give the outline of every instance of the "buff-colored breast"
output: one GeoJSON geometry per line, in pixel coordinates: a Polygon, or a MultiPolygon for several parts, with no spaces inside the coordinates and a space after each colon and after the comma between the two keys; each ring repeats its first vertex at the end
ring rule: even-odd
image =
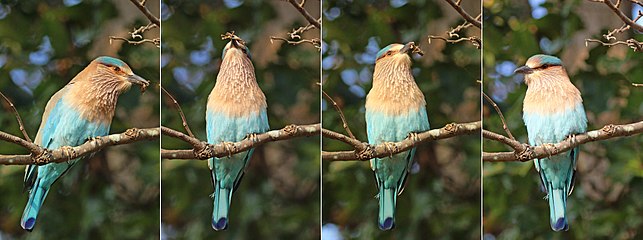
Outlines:
{"type": "Polygon", "coordinates": [[[567,110],[572,109],[582,102],[580,91],[572,84],[565,71],[562,67],[559,66],[545,71],[537,71],[524,77],[528,87],[523,106],[523,111],[527,113],[550,114],[559,113],[567,110]]]}
{"type": "Polygon", "coordinates": [[[366,109],[369,111],[381,112],[391,115],[398,115],[412,111],[417,111],[426,105],[426,102],[423,94],[416,83],[410,69],[410,57],[403,55],[398,57],[387,59],[383,59],[376,64],[373,79],[373,85],[366,98],[366,109]]]}
{"type": "Polygon", "coordinates": [[[250,113],[257,113],[261,110],[267,108],[266,100],[265,96],[259,87],[256,80],[254,68],[250,60],[244,56],[242,52],[236,49],[229,49],[223,61],[218,74],[215,86],[209,95],[207,105],[208,111],[226,114],[227,116],[234,117],[245,116],[250,113]]]}

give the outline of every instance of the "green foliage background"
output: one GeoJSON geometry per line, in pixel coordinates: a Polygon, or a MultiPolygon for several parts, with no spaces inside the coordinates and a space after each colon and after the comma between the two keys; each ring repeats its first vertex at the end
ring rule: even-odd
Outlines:
{"type": "MultiPolygon", "coordinates": [[[[116,42],[110,45],[107,36],[123,34],[134,27],[148,22],[133,5],[117,6],[109,1],[89,1],[63,4],[59,1],[3,1],[0,5],[5,15],[0,20],[0,90],[12,100],[23,119],[27,131],[33,140],[39,126],[44,107],[49,98],[66,84],[92,60],[101,55],[109,55],[117,57],[128,63],[135,73],[151,81],[153,85],[158,84],[159,49],[151,45],[131,46],[116,42]],[[26,78],[10,73],[20,68],[28,73],[26,78]],[[139,14],[125,20],[121,18],[123,11],[139,14]]],[[[19,221],[28,196],[22,190],[23,166],[0,166],[0,239],[143,239],[158,238],[159,206],[159,165],[158,141],[145,141],[123,146],[111,147],[96,154],[93,159],[81,161],[53,186],[42,208],[34,231],[29,233],[21,229],[19,221]]],[[[159,126],[159,90],[151,86],[143,95],[136,86],[120,97],[110,133],[120,133],[131,127],[141,128],[159,126]]],[[[14,115],[2,100],[0,112],[0,130],[22,137],[14,115]]],[[[0,141],[0,154],[28,154],[26,150],[13,144],[0,141]]],[[[153,9],[158,10],[158,4],[148,4],[153,9]]]]}
{"type": "MultiPolygon", "coordinates": [[[[293,28],[307,24],[302,16],[288,2],[278,1],[164,1],[162,60],[163,85],[180,103],[191,129],[199,139],[206,139],[205,128],[205,109],[207,97],[214,86],[219,69],[221,52],[227,42],[220,39],[220,35],[228,31],[233,31],[248,43],[256,71],[257,80],[267,99],[270,129],[278,129],[290,124],[306,124],[319,123],[320,89],[315,83],[319,82],[319,51],[310,45],[285,45],[277,41],[271,44],[269,36],[284,36],[293,28]]],[[[229,226],[226,231],[215,232],[211,227],[213,201],[209,196],[213,191],[210,174],[206,161],[162,160],[162,237],[185,239],[319,239],[319,198],[319,137],[308,137],[265,144],[257,149],[237,191],[233,194],[229,226]]],[[[166,96],[162,96],[163,102],[162,125],[185,132],[179,114],[166,96]]],[[[189,145],[168,137],[162,137],[162,147],[168,149],[188,149],[189,145]]],[[[306,6],[314,17],[319,10],[313,1],[306,6]]],[[[303,37],[319,37],[318,30],[313,29],[303,37]]]]}
{"type": "MultiPolygon", "coordinates": [[[[603,34],[622,25],[617,16],[604,5],[587,1],[549,1],[532,7],[526,2],[500,1],[484,1],[484,91],[494,98],[504,113],[510,130],[519,141],[528,143],[526,130],[522,118],[522,102],[526,89],[521,76],[512,76],[506,73],[513,71],[514,66],[524,65],[527,58],[535,54],[544,53],[561,57],[572,81],[581,90],[588,119],[588,130],[598,129],[607,124],[618,124],[635,122],[643,120],[643,90],[630,85],[643,79],[643,55],[623,46],[609,48],[595,44],[584,45],[583,40],[587,38],[601,39],[603,34]],[[531,12],[536,8],[543,8],[548,11],[539,19],[533,18],[531,12]]],[[[551,231],[549,224],[549,210],[532,163],[484,163],[484,238],[490,239],[640,239],[643,226],[642,206],[643,191],[641,187],[643,174],[642,156],[643,136],[638,136],[582,145],[578,165],[578,176],[575,189],[568,201],[568,215],[570,219],[570,231],[558,233],[551,231]]],[[[491,106],[485,103],[484,110],[484,128],[504,135],[501,121],[491,106]]],[[[492,141],[484,140],[483,151],[508,151],[507,147],[492,141]]],[[[633,37],[641,41],[643,36],[627,31],[621,38],[633,37]]],[[[624,2],[623,10],[627,13],[630,5],[624,2]]]]}
{"type": "MultiPolygon", "coordinates": [[[[427,110],[432,128],[438,128],[453,122],[468,122],[480,120],[480,86],[476,81],[480,76],[480,51],[467,42],[447,45],[437,39],[429,45],[427,35],[443,35],[445,31],[463,22],[454,10],[443,1],[344,1],[323,1],[324,20],[323,24],[325,49],[322,53],[324,89],[342,108],[350,127],[358,139],[367,140],[364,114],[365,94],[370,90],[375,52],[391,43],[417,42],[426,54],[422,57],[414,57],[414,77],[427,100],[427,110]]],[[[411,175],[404,192],[398,199],[396,214],[396,227],[392,231],[382,232],[377,227],[378,202],[374,197],[377,193],[373,175],[368,162],[351,161],[347,162],[323,162],[322,219],[324,239],[333,239],[338,235],[346,239],[480,239],[480,136],[476,134],[425,144],[419,147],[416,157],[417,166],[411,175]]],[[[341,133],[345,133],[339,116],[330,103],[324,100],[322,105],[323,117],[323,127],[341,133]]],[[[323,149],[327,151],[340,150],[350,150],[349,146],[334,140],[323,139],[323,149]]],[[[464,2],[465,9],[472,15],[478,15],[480,7],[479,2],[464,2]]],[[[473,28],[461,34],[481,36],[479,30],[473,28]]]]}

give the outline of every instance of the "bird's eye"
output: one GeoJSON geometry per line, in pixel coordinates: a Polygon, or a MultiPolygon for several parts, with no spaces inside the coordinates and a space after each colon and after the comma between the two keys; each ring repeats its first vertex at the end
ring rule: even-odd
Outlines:
{"type": "Polygon", "coordinates": [[[116,72],[121,72],[121,69],[119,67],[115,66],[114,65],[113,70],[116,72]]]}
{"type": "Polygon", "coordinates": [[[389,56],[393,53],[389,51],[389,52],[386,53],[387,56],[389,56]]]}
{"type": "Polygon", "coordinates": [[[550,67],[549,66],[549,64],[544,64],[540,67],[543,69],[550,67]]]}

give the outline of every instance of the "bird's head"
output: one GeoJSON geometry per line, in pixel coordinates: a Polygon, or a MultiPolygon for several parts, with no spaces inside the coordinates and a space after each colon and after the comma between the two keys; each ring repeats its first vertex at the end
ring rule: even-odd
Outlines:
{"type": "Polygon", "coordinates": [[[244,41],[239,39],[231,39],[226,45],[223,50],[222,57],[223,61],[227,57],[242,58],[244,57],[248,59],[252,59],[251,58],[250,52],[244,41]]]}
{"type": "Polygon", "coordinates": [[[543,77],[547,77],[562,73],[561,70],[564,74],[564,70],[562,66],[562,62],[559,58],[549,55],[540,54],[532,56],[528,59],[525,65],[515,69],[514,74],[524,74],[526,84],[529,85],[532,79],[537,79],[543,77]]]}
{"type": "Polygon", "coordinates": [[[132,72],[129,66],[124,61],[112,57],[102,56],[95,59],[87,68],[92,68],[95,70],[95,74],[92,78],[93,81],[99,81],[96,83],[104,83],[116,87],[119,92],[122,92],[130,88],[133,83],[140,86],[143,92],[150,82],[132,72]]]}
{"type": "Polygon", "coordinates": [[[414,42],[410,42],[404,45],[397,43],[391,44],[381,49],[377,54],[375,65],[387,65],[392,67],[401,65],[410,68],[411,64],[411,59],[410,54],[412,54],[416,47],[414,42]]]}

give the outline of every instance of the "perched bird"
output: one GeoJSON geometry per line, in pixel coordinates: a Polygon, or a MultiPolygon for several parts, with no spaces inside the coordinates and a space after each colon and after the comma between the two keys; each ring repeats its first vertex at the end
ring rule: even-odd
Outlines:
{"type": "MultiPolygon", "coordinates": [[[[412,41],[404,45],[400,44],[390,44],[378,52],[374,71],[372,88],[369,92],[366,99],[365,114],[368,139],[369,143],[374,145],[400,141],[417,132],[425,131],[430,129],[426,109],[426,102],[423,94],[416,83],[412,74],[410,53],[411,55],[415,46],[412,41]]],[[[395,220],[394,216],[397,196],[402,193],[409,171],[413,163],[415,148],[413,149],[384,158],[371,159],[371,167],[374,172],[379,192],[379,214],[378,221],[380,230],[388,230],[393,228],[395,220]]]]}
{"type": "MultiPolygon", "coordinates": [[[[53,149],[77,146],[92,138],[107,135],[110,127],[119,95],[129,89],[132,84],[138,84],[144,89],[150,82],[134,74],[128,65],[119,59],[102,56],[94,60],[64,87],[53,95],[46,105],[39,129],[35,139],[35,143],[47,149],[53,149]]],[[[21,225],[23,229],[31,231],[34,227],[38,213],[52,184],[75,164],[80,159],[74,159],[67,162],[59,163],[50,163],[42,166],[28,165],[25,170],[24,187],[29,193],[29,198],[21,219],[21,225]]]]}
{"type": "MultiPolygon", "coordinates": [[[[529,143],[534,146],[557,143],[572,135],[585,132],[587,127],[587,121],[580,92],[571,82],[562,64],[561,60],[553,56],[543,55],[534,55],[527,60],[526,65],[516,69],[514,73],[521,73],[525,75],[524,79],[528,87],[523,104],[523,119],[527,128],[529,143]]],[[[580,148],[576,147],[570,151],[546,158],[534,160],[535,168],[539,174],[540,180],[546,192],[550,210],[550,226],[555,231],[568,230],[569,226],[566,213],[567,196],[572,193],[574,186],[577,160],[580,148]]]]}
{"type": "MultiPolygon", "coordinates": [[[[223,48],[222,61],[215,85],[208,98],[206,116],[206,123],[207,139],[210,144],[237,142],[258,133],[266,132],[269,128],[266,111],[267,107],[265,96],[257,84],[253,65],[251,61],[249,50],[241,39],[233,39],[223,48]]],[[[226,157],[209,159],[208,164],[211,174],[214,191],[214,198],[212,220],[212,228],[216,230],[223,230],[227,228],[229,211],[232,194],[238,186],[240,182],[254,150],[252,149],[226,157]]]]}

